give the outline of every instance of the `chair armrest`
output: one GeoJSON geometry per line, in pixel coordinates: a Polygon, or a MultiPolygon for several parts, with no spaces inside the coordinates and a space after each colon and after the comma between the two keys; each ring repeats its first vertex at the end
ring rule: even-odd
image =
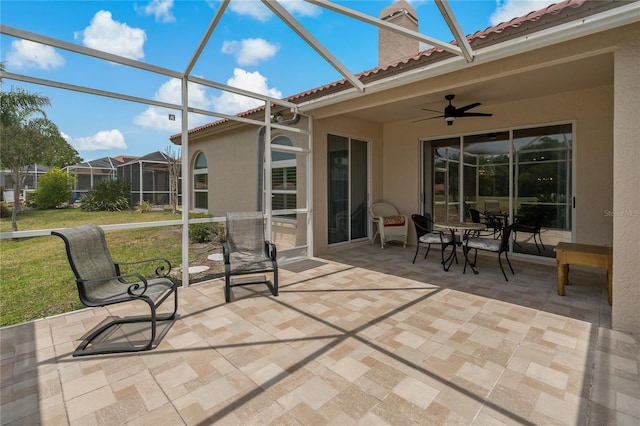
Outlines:
{"type": "Polygon", "coordinates": [[[171,264],[169,260],[164,258],[152,258],[148,259],[130,262],[120,262],[115,264],[119,271],[119,266],[128,266],[149,263],[156,262],[163,263],[154,270],[157,277],[166,277],[170,272],[172,268],[171,264]]]}
{"type": "Polygon", "coordinates": [[[223,250],[223,255],[224,263],[226,264],[230,264],[230,249],[228,244],[229,243],[225,241],[222,246],[223,250]]]}
{"type": "Polygon", "coordinates": [[[265,249],[268,256],[271,260],[276,260],[277,258],[277,251],[276,246],[275,244],[270,242],[271,241],[265,241],[265,249]]]}
{"type": "Polygon", "coordinates": [[[140,274],[136,273],[132,273],[128,274],[120,275],[98,279],[90,280],[76,280],[82,284],[103,283],[109,281],[117,281],[124,285],[129,285],[127,292],[129,295],[137,297],[143,296],[148,287],[148,283],[146,278],[140,274]],[[133,282],[127,279],[135,278],[137,280],[133,282]],[[142,288],[142,291],[139,289],[142,288]]]}

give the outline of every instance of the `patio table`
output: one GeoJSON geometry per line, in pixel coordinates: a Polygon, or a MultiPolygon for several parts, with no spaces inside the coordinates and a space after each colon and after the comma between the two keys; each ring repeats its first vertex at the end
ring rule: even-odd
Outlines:
{"type": "Polygon", "coordinates": [[[565,296],[565,285],[568,285],[569,264],[603,268],[607,270],[607,279],[608,301],[609,305],[612,305],[612,280],[613,256],[612,247],[561,242],[553,249],[556,253],[557,265],[557,289],[558,295],[565,296]]]}
{"type": "Polygon", "coordinates": [[[448,229],[450,232],[456,244],[454,244],[452,253],[445,262],[444,268],[447,272],[455,259],[457,263],[457,245],[463,241],[469,233],[485,230],[486,226],[485,224],[472,222],[452,222],[444,223],[435,221],[434,226],[441,229],[448,229]],[[456,232],[460,233],[459,239],[456,239],[456,232]]]}

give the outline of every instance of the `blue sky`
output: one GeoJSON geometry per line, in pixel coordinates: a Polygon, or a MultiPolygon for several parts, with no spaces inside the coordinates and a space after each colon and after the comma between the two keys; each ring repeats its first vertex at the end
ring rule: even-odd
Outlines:
{"type": "MultiPolygon", "coordinates": [[[[177,71],[184,71],[220,4],[218,0],[59,1],[1,0],[0,21],[5,25],[116,54],[177,71]]],[[[261,3],[253,0],[232,0],[192,73],[200,77],[280,98],[308,90],[342,78],[333,68],[261,3]]],[[[46,113],[58,126],[63,135],[85,160],[121,155],[143,155],[155,151],[163,151],[170,146],[169,136],[180,131],[180,113],[137,103],[88,95],[55,88],[5,80],[1,90],[18,87],[47,96],[52,102],[46,113]],[[177,115],[176,121],[167,120],[169,112],[177,115]]],[[[169,78],[11,37],[0,35],[0,56],[8,72],[180,104],[180,82],[169,78]]],[[[291,13],[354,74],[377,66],[377,28],[298,0],[286,0],[281,3],[291,13]]],[[[550,0],[453,0],[449,3],[466,35],[552,4],[550,0]]],[[[190,106],[231,114],[256,107],[256,101],[195,85],[190,90],[190,106]]],[[[417,13],[421,33],[449,42],[453,37],[432,0],[410,0],[417,13]]],[[[393,2],[389,0],[333,0],[338,4],[378,17],[382,9],[393,2]]],[[[214,117],[189,115],[189,128],[213,121],[214,117]]]]}

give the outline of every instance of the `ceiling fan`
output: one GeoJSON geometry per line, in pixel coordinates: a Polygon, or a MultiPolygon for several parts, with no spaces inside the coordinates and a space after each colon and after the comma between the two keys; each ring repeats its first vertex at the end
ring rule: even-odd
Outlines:
{"type": "MultiPolygon", "coordinates": [[[[413,122],[414,123],[420,121],[444,117],[448,125],[452,125],[455,119],[458,118],[475,116],[482,117],[489,117],[494,114],[489,113],[467,112],[471,109],[481,105],[481,103],[474,103],[458,108],[451,104],[455,96],[454,94],[449,94],[444,97],[450,103],[445,108],[442,115],[420,119],[413,122]]],[[[423,108],[424,111],[442,112],[440,111],[423,108]]]]}

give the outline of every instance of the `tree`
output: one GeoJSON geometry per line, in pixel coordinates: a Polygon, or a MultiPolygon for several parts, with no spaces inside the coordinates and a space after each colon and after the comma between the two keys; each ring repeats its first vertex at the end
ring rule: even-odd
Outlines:
{"type": "Polygon", "coordinates": [[[77,151],[61,136],[54,135],[48,142],[46,151],[44,152],[43,163],[51,167],[63,168],[67,166],[78,164],[84,161],[79,155],[77,151]]]}
{"type": "MultiPolygon", "coordinates": [[[[70,158],[66,155],[64,156],[58,155],[66,150],[58,148],[64,140],[55,124],[48,119],[43,109],[51,104],[49,98],[36,93],[31,93],[21,88],[13,88],[8,92],[0,91],[0,138],[2,142],[0,149],[0,165],[4,168],[11,170],[14,194],[14,206],[12,214],[12,231],[17,231],[17,215],[20,210],[20,190],[23,185],[27,170],[30,165],[48,162],[45,160],[58,161],[57,158],[70,158]]],[[[0,62],[0,71],[4,71],[4,64],[0,62]]]]}
{"type": "Polygon", "coordinates": [[[166,148],[165,154],[167,158],[169,174],[170,189],[170,201],[172,208],[172,213],[176,214],[177,210],[178,198],[178,189],[181,166],[181,158],[180,151],[174,152],[171,146],[166,148]]]}
{"type": "Polygon", "coordinates": [[[38,188],[36,192],[35,199],[36,206],[41,209],[49,209],[54,208],[69,200],[73,192],[73,188],[75,183],[75,177],[71,174],[60,169],[61,168],[54,167],[40,178],[38,188]]]}

